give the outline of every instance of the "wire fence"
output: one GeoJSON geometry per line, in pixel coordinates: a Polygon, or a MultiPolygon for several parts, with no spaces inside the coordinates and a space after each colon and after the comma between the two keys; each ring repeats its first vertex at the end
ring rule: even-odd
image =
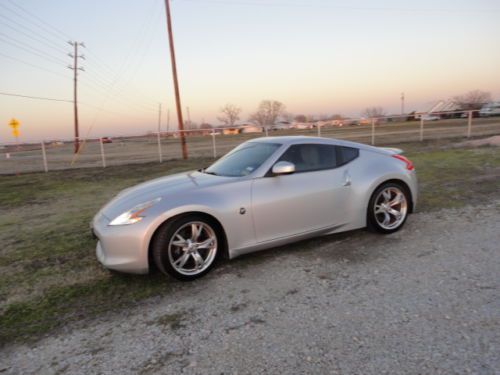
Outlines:
{"type": "MultiPolygon", "coordinates": [[[[297,123],[268,126],[241,126],[218,128],[184,130],[185,137],[190,158],[216,158],[223,155],[239,144],[247,140],[264,136],[295,135],[318,136],[348,140],[375,145],[385,145],[434,139],[494,135],[500,133],[500,118],[482,118],[474,117],[474,111],[446,112],[446,116],[451,118],[441,119],[442,113],[423,114],[417,119],[386,117],[322,121],[311,123],[297,123]]],[[[13,174],[87,167],[102,167],[151,162],[164,162],[181,157],[180,131],[151,133],[141,136],[116,136],[112,138],[95,138],[82,140],[79,153],[73,154],[73,141],[46,141],[16,145],[12,143],[0,144],[0,174],[13,174]]]]}

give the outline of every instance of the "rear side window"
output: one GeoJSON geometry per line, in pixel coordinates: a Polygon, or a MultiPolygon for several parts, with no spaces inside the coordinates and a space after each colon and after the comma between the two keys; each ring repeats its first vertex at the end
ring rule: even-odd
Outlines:
{"type": "Polygon", "coordinates": [[[298,145],[293,145],[288,148],[278,161],[287,161],[294,164],[298,173],[302,172],[315,171],[336,168],[337,166],[337,157],[336,146],[320,144],[302,144],[298,145]]]}
{"type": "Polygon", "coordinates": [[[337,146],[337,157],[339,162],[338,165],[339,166],[346,164],[357,158],[359,155],[359,149],[351,147],[339,146],[337,146]]]}

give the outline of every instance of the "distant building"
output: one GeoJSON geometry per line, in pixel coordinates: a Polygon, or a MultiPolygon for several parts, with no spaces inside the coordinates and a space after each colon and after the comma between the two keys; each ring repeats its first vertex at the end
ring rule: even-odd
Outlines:
{"type": "Polygon", "coordinates": [[[240,130],[242,129],[230,127],[228,128],[223,128],[222,130],[222,134],[225,135],[235,135],[240,134],[240,130]]]}
{"type": "Polygon", "coordinates": [[[441,118],[445,118],[460,117],[461,113],[459,112],[462,110],[458,104],[451,100],[440,100],[433,102],[429,103],[419,110],[415,111],[415,118],[419,119],[422,115],[431,114],[438,116],[441,118]]]}
{"type": "Polygon", "coordinates": [[[295,129],[312,129],[313,127],[313,123],[303,122],[295,122],[290,125],[290,128],[295,129]]]}
{"type": "Polygon", "coordinates": [[[244,124],[242,129],[241,128],[241,133],[261,133],[263,132],[263,128],[260,126],[249,124],[244,124]]]}

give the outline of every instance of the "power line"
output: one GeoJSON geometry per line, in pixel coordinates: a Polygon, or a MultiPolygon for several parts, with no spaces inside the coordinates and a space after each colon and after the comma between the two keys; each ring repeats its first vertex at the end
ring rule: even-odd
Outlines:
{"type": "Polygon", "coordinates": [[[70,77],[61,73],[55,72],[45,68],[25,61],[17,58],[15,57],[9,56],[2,53],[0,53],[0,56],[19,62],[25,65],[30,66],[37,69],[42,70],[55,75],[61,76],[65,78],[69,79],[70,77]]]}
{"type": "MultiPolygon", "coordinates": [[[[125,69],[131,57],[135,55],[134,52],[136,48],[130,48],[130,52],[122,62],[119,68],[117,69],[108,68],[113,75],[111,86],[113,88],[115,87],[121,76],[125,71],[125,69]]],[[[97,122],[98,118],[98,111],[96,113],[88,131],[90,134],[90,132],[97,122]]],[[[151,17],[146,18],[140,29],[142,31],[146,28],[147,22],[151,17]]],[[[151,13],[154,14],[154,3],[150,10],[151,13]]],[[[109,97],[101,103],[102,107],[110,97],[109,97]]],[[[140,35],[143,33],[136,33],[136,35],[140,35]]],[[[148,23],[151,24],[151,22],[148,23]]]]}
{"type": "MultiPolygon", "coordinates": [[[[28,95],[13,93],[0,92],[0,95],[5,96],[36,100],[51,101],[70,103],[74,102],[71,100],[53,98],[36,96],[28,95]]],[[[79,102],[80,105],[91,107],[100,111],[106,112],[118,116],[123,116],[123,114],[100,107],[94,105],[89,103],[83,102],[79,102]]],[[[142,118],[133,116],[137,119],[143,120],[142,118]]]]}
{"type": "Polygon", "coordinates": [[[57,33],[61,35],[64,39],[73,39],[72,37],[50,24],[36,15],[30,12],[20,5],[11,0],[8,0],[8,2],[32,17],[33,18],[37,20],[43,24],[46,25],[57,33]]]}
{"type": "MultiPolygon", "coordinates": [[[[0,6],[12,13],[18,17],[27,21],[34,25],[45,32],[46,33],[51,35],[59,39],[65,39],[67,38],[63,38],[59,35],[53,31],[52,31],[47,27],[42,24],[40,24],[40,21],[33,21],[28,19],[24,16],[15,10],[12,9],[8,7],[4,4],[0,3],[0,6]]],[[[16,4],[13,4],[20,8],[22,8],[16,4]]],[[[26,13],[32,15],[26,11],[25,11],[26,13]]],[[[36,17],[32,16],[30,17],[34,18],[36,17]]]]}
{"type": "Polygon", "coordinates": [[[116,89],[104,88],[101,86],[94,82],[84,81],[79,82],[88,88],[97,92],[101,95],[106,96],[106,101],[112,99],[116,101],[120,101],[130,107],[134,107],[138,110],[141,110],[147,112],[152,112],[157,110],[139,103],[134,102],[130,97],[128,100],[123,98],[119,96],[121,94],[111,91],[116,89]]]}
{"type": "Polygon", "coordinates": [[[210,3],[228,5],[258,6],[265,7],[285,7],[326,8],[338,10],[357,11],[393,12],[419,12],[430,13],[434,12],[441,13],[467,13],[482,12],[480,13],[500,12],[500,9],[485,9],[475,8],[471,9],[447,8],[409,8],[387,7],[366,7],[342,6],[324,3],[322,4],[312,4],[309,2],[299,3],[287,1],[288,2],[271,2],[267,0],[264,2],[257,2],[234,0],[183,0],[185,1],[203,3],[210,3]]]}
{"type": "Polygon", "coordinates": [[[9,23],[8,27],[13,30],[24,35],[24,36],[37,41],[46,45],[51,48],[60,52],[66,55],[66,51],[56,43],[49,39],[38,33],[34,30],[28,27],[24,23],[23,25],[1,14],[0,13],[0,17],[1,17],[9,23]],[[32,35],[31,35],[25,31],[29,31],[32,35]],[[21,29],[18,28],[23,28],[21,29]]]}
{"type": "MultiPolygon", "coordinates": [[[[160,14],[156,9],[160,0],[154,0],[151,5],[151,9],[137,33],[138,37],[131,45],[130,52],[122,62],[120,69],[110,68],[98,60],[98,68],[94,70],[90,69],[91,76],[86,75],[86,79],[78,82],[94,91],[101,92],[109,100],[121,102],[128,106],[151,114],[157,109],[147,105],[143,105],[136,100],[132,100],[122,89],[131,86],[130,82],[142,63],[145,53],[149,47],[151,36],[155,23],[151,22],[154,15],[160,14]],[[124,73],[131,69],[131,74],[127,75],[127,79],[121,82],[124,73]],[[110,74],[100,74],[98,70],[104,67],[110,74]],[[108,78],[111,74],[112,78],[108,78]]],[[[5,3],[0,5],[15,17],[0,16],[12,25],[18,26],[11,28],[28,38],[60,52],[59,44],[53,40],[61,41],[73,38],[67,34],[11,0],[6,0],[10,3],[8,8],[5,3]],[[32,26],[27,28],[26,24],[32,26]]],[[[2,39],[3,42],[45,59],[52,63],[62,64],[66,65],[66,63],[46,52],[8,36],[6,40],[2,39]]],[[[31,67],[68,78],[69,77],[13,57],[0,53],[0,55],[31,67]]],[[[102,111],[111,112],[99,107],[82,103],[102,111]]],[[[92,51],[88,51],[97,61],[97,56],[92,51]]],[[[96,115],[94,122],[98,119],[96,115]]]]}
{"type": "MultiPolygon", "coordinates": [[[[153,20],[155,16],[159,16],[160,12],[156,11],[158,5],[158,1],[154,1],[150,9],[147,16],[136,34],[138,37],[130,45],[130,53],[127,55],[118,69],[113,70],[109,68],[113,75],[112,86],[122,89],[130,84],[130,82],[137,72],[144,58],[146,49],[148,50],[152,37],[153,28],[155,24],[153,20]],[[126,80],[122,80],[122,76],[129,70],[131,71],[126,80]],[[133,61],[131,57],[139,59],[137,61],[133,61]],[[144,45],[144,49],[139,49],[144,45]]],[[[158,100],[154,100],[155,104],[158,100]]],[[[136,92],[141,91],[136,89],[136,92]]],[[[142,97],[145,95],[139,95],[142,97]]]]}
{"type": "Polygon", "coordinates": [[[21,42],[16,39],[9,37],[4,34],[0,33],[0,37],[3,42],[11,45],[15,47],[43,58],[53,63],[58,64],[63,64],[67,63],[63,60],[48,54],[41,50],[31,46],[27,43],[21,42]]]}
{"type": "Polygon", "coordinates": [[[51,101],[64,102],[73,103],[73,101],[64,99],[60,99],[43,97],[34,96],[18,94],[10,93],[0,92],[0,95],[6,96],[17,97],[32,99],[40,100],[51,101]]]}
{"type": "MultiPolygon", "coordinates": [[[[9,36],[5,35],[5,37],[12,39],[3,41],[28,52],[43,58],[51,62],[55,63],[56,60],[58,64],[66,64],[66,62],[55,57],[26,43],[24,43],[9,36]]],[[[24,8],[10,1],[9,2],[16,6],[31,17],[36,19],[38,23],[33,23],[28,18],[24,17],[19,13],[7,8],[3,5],[5,9],[7,9],[15,14],[19,17],[31,23],[42,30],[47,31],[47,27],[42,27],[39,23],[43,23],[63,36],[68,36],[63,32],[31,13],[24,8]]],[[[50,44],[54,43],[51,40],[28,28],[28,30],[48,41],[50,43],[43,43],[51,48],[56,48],[50,44]]],[[[39,42],[41,41],[20,30],[16,29],[16,31],[20,32],[30,38],[39,42]]],[[[7,17],[0,15],[2,17],[9,22],[19,25],[20,24],[7,17]]],[[[114,86],[114,84],[106,82],[100,86],[110,85],[114,86]]],[[[150,24],[146,19],[144,25],[150,24]]],[[[107,78],[103,79],[101,75],[101,81],[106,81],[107,78]]],[[[153,106],[147,109],[153,111],[153,106]]],[[[55,34],[51,31],[52,38],[55,34]]],[[[105,90],[109,90],[109,87],[106,87],[105,90]]],[[[57,47],[58,51],[63,51],[57,47]]],[[[67,54],[64,50],[63,54],[67,54]]],[[[24,24],[22,27],[25,28],[24,24]]]]}

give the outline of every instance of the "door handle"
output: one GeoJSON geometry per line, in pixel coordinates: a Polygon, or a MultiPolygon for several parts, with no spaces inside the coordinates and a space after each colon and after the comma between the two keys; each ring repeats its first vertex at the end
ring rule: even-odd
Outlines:
{"type": "Polygon", "coordinates": [[[349,174],[348,170],[345,170],[344,172],[343,179],[344,181],[343,186],[351,186],[352,181],[351,178],[350,174],[349,174]]]}

